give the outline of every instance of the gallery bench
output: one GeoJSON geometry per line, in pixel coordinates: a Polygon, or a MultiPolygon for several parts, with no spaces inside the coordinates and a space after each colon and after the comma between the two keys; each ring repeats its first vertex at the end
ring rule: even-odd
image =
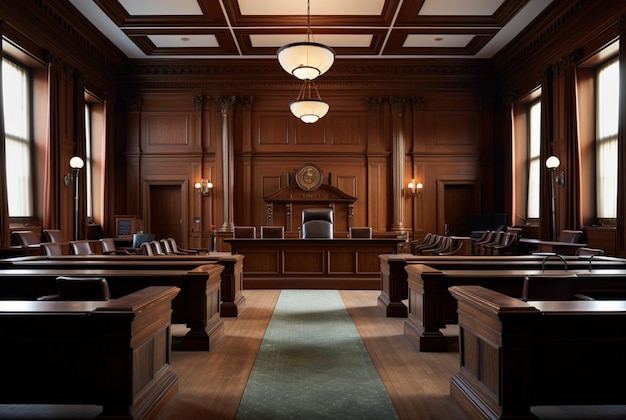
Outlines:
{"type": "MultiPolygon", "coordinates": [[[[388,317],[408,317],[408,309],[403,300],[408,299],[408,293],[407,274],[404,267],[413,264],[426,264],[436,268],[445,269],[461,269],[496,270],[505,268],[516,269],[541,269],[544,264],[545,255],[497,256],[425,256],[409,254],[384,254],[379,256],[381,281],[381,293],[378,298],[379,305],[385,308],[388,317]]],[[[626,259],[611,257],[597,257],[593,258],[572,256],[560,256],[563,260],[556,258],[550,258],[545,263],[545,269],[564,269],[564,260],[571,269],[585,269],[589,267],[591,261],[594,269],[607,268],[626,268],[626,259]]]]}
{"type": "Polygon", "coordinates": [[[460,334],[460,371],[452,377],[450,391],[453,398],[470,418],[496,419],[505,418],[527,419],[536,418],[530,410],[532,406],[553,405],[626,405],[626,383],[623,379],[626,372],[626,301],[533,301],[525,302],[479,286],[455,286],[450,288],[450,293],[458,302],[460,334]]]}
{"type": "Polygon", "coordinates": [[[4,267],[9,268],[57,269],[67,268],[72,269],[104,269],[127,270],[162,269],[189,270],[204,264],[219,264],[224,268],[221,274],[221,298],[219,311],[221,317],[237,317],[245,300],[242,293],[243,279],[243,256],[226,253],[213,253],[208,255],[178,255],[156,256],[134,255],[97,255],[79,256],[75,255],[59,256],[34,256],[0,259],[0,268],[4,267]]]}
{"type": "Polygon", "coordinates": [[[446,333],[445,329],[447,325],[458,323],[456,300],[449,294],[448,287],[464,285],[479,285],[514,298],[521,298],[525,276],[550,276],[559,277],[565,274],[576,275],[566,280],[572,283],[573,293],[606,299],[613,297],[619,299],[626,297],[626,269],[589,269],[547,270],[536,269],[480,270],[469,269],[463,270],[444,270],[421,264],[412,264],[407,266],[409,294],[409,315],[405,322],[404,335],[421,351],[449,351],[458,349],[458,335],[446,333]]]}
{"type": "Polygon", "coordinates": [[[0,301],[0,328],[3,333],[3,344],[0,348],[0,358],[4,361],[0,386],[0,404],[73,404],[102,406],[101,418],[139,419],[156,418],[178,394],[178,378],[170,368],[171,337],[171,303],[180,290],[175,287],[151,286],[114,300],[104,301],[0,301]]]}
{"type": "Polygon", "coordinates": [[[0,300],[35,300],[39,297],[56,293],[56,277],[61,276],[88,277],[102,277],[107,280],[112,298],[118,298],[150,286],[172,286],[180,288],[180,292],[172,303],[172,322],[176,324],[186,324],[189,330],[183,337],[175,337],[173,344],[175,350],[210,350],[211,345],[219,340],[223,335],[224,323],[219,314],[221,273],[224,267],[216,264],[204,264],[189,270],[143,269],[128,270],[124,269],[38,268],[0,268],[0,300]]]}

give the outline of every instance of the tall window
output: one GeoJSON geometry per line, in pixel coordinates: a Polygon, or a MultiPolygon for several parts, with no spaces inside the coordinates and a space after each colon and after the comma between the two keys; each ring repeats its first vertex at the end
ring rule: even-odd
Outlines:
{"type": "Polygon", "coordinates": [[[92,198],[93,194],[92,181],[93,183],[92,168],[92,131],[91,126],[92,122],[91,115],[91,105],[88,103],[85,104],[85,129],[86,143],[85,147],[86,153],[86,179],[87,201],[87,214],[88,220],[93,221],[93,202],[92,198]]]}
{"type": "Polygon", "coordinates": [[[540,157],[541,110],[541,101],[536,101],[529,105],[528,116],[528,185],[527,208],[527,219],[532,219],[539,218],[540,184],[540,170],[541,166],[540,157]]]}
{"type": "Polygon", "coordinates": [[[7,180],[9,217],[33,217],[33,207],[31,171],[31,150],[30,91],[29,74],[28,69],[3,57],[2,66],[2,79],[4,111],[4,118],[6,142],[6,160],[5,164],[7,180]]]}
{"type": "Polygon", "coordinates": [[[613,60],[599,67],[597,74],[596,121],[597,130],[596,135],[596,188],[597,218],[602,219],[613,219],[617,217],[617,169],[618,165],[617,154],[618,143],[617,139],[618,129],[619,91],[619,60],[613,60]]]}

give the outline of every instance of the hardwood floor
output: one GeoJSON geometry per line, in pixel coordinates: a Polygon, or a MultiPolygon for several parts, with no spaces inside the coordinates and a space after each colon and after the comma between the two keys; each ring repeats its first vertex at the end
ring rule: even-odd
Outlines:
{"type": "MultiPolygon", "coordinates": [[[[179,378],[179,395],[159,420],[189,419],[200,420],[230,420],[234,419],[258,350],[279,295],[280,290],[245,290],[246,302],[238,318],[225,318],[225,335],[210,352],[172,352],[171,366],[179,378]]],[[[401,419],[405,420],[456,419],[465,418],[450,396],[449,390],[450,378],[458,370],[458,353],[419,353],[403,335],[404,319],[385,317],[384,310],[376,305],[378,291],[350,291],[340,292],[347,307],[401,419]]],[[[0,405],[0,418],[35,418],[56,419],[65,418],[88,419],[99,413],[98,407],[28,406],[0,405]]],[[[600,408],[570,407],[540,408],[535,412],[542,419],[611,419],[626,418],[626,406],[600,408]]]]}
{"type": "MultiPolygon", "coordinates": [[[[463,419],[463,415],[449,395],[450,378],[458,368],[458,355],[454,353],[418,353],[403,335],[404,319],[386,317],[383,309],[376,306],[379,291],[341,291],[341,295],[377,368],[401,419],[463,419]]],[[[179,377],[179,397],[165,414],[164,419],[171,420],[183,418],[210,419],[234,419],[242,396],[259,347],[280,291],[268,290],[245,290],[246,302],[239,319],[225,319],[225,335],[214,349],[207,353],[174,352],[172,366],[179,377]]]]}

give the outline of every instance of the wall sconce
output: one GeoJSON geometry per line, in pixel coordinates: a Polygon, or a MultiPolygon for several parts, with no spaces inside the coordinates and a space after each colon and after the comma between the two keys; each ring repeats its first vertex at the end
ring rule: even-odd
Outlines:
{"type": "Polygon", "coordinates": [[[197,193],[201,195],[202,196],[206,196],[210,195],[213,185],[211,181],[206,179],[201,179],[201,181],[196,183],[195,186],[197,193]]]}
{"type": "Polygon", "coordinates": [[[414,196],[419,193],[421,193],[421,190],[423,187],[422,183],[415,183],[415,181],[413,178],[411,181],[407,186],[412,196],[414,196]]]}

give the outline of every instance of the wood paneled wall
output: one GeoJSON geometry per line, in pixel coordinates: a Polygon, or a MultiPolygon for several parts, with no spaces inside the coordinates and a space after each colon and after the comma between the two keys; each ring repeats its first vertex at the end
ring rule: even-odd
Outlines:
{"type": "MultiPolygon", "coordinates": [[[[139,105],[129,110],[127,143],[128,177],[128,209],[137,209],[149,225],[149,212],[145,199],[146,183],[184,180],[188,198],[187,221],[200,220],[187,226],[191,245],[205,245],[209,230],[212,223],[224,230],[229,228],[224,210],[223,141],[224,130],[231,130],[234,173],[233,224],[263,226],[267,221],[265,197],[294,181],[295,170],[308,162],[322,168],[325,182],[358,199],[354,204],[353,226],[372,226],[375,232],[443,232],[442,200],[437,191],[438,183],[475,183],[479,210],[493,211],[495,193],[492,183],[483,179],[492,173],[492,88],[484,82],[488,68],[459,62],[454,64],[455,71],[446,75],[445,67],[450,64],[435,61],[429,64],[434,73],[440,73],[437,84],[430,83],[432,73],[416,74],[412,63],[371,69],[371,81],[342,83],[333,71],[343,77],[345,71],[354,71],[355,63],[336,63],[335,68],[317,82],[318,90],[331,107],[327,116],[313,124],[302,123],[291,114],[288,107],[297,92],[297,83],[278,71],[276,63],[257,63],[264,75],[254,84],[259,72],[250,70],[249,79],[242,82],[243,88],[234,86],[224,75],[232,74],[226,70],[218,74],[214,64],[207,63],[204,72],[184,71],[185,63],[138,63],[127,77],[128,87],[134,98],[130,103],[139,105]],[[217,99],[224,96],[236,96],[231,128],[225,128],[217,99]],[[193,184],[201,178],[210,178],[214,186],[211,197],[201,198],[194,193],[193,184]],[[412,199],[405,185],[413,178],[425,185],[419,197],[412,199]],[[393,142],[398,135],[402,143],[401,156],[395,157],[393,142]],[[404,161],[403,172],[396,174],[395,158],[404,161]],[[394,191],[393,176],[399,176],[401,191],[394,191]],[[399,65],[409,74],[401,77],[396,73],[399,65]],[[400,207],[403,220],[394,220],[400,207]],[[226,90],[221,84],[228,84],[227,95],[221,95],[226,90]],[[153,74],[163,75],[155,80],[153,74]]],[[[249,63],[238,63],[238,77],[242,78],[249,63]]]]}

